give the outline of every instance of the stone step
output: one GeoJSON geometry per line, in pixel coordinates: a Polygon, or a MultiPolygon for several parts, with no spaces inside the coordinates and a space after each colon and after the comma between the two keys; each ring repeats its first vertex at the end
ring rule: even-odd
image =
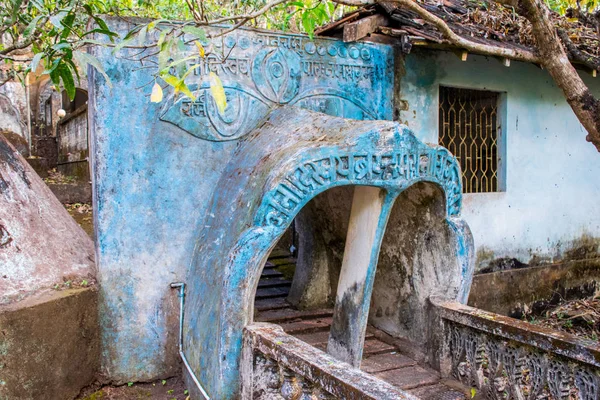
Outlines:
{"type": "Polygon", "coordinates": [[[48,177],[48,170],[52,169],[56,165],[53,165],[52,161],[46,158],[42,157],[29,157],[25,158],[32,168],[37,172],[40,177],[44,178],[48,177]]]}
{"type": "Polygon", "coordinates": [[[329,331],[329,328],[332,322],[332,318],[319,318],[321,319],[295,321],[281,324],[280,325],[286,333],[293,335],[304,333],[308,333],[320,331],[329,331]]]}
{"type": "Polygon", "coordinates": [[[268,262],[276,266],[290,265],[291,264],[296,265],[297,260],[295,258],[291,257],[284,257],[280,258],[269,258],[268,262]]]}
{"type": "Polygon", "coordinates": [[[433,400],[461,400],[470,399],[471,395],[462,391],[453,388],[442,383],[438,383],[438,384],[423,386],[415,389],[409,390],[410,393],[422,399],[433,400]]]}
{"type": "Polygon", "coordinates": [[[255,299],[255,308],[259,313],[264,311],[281,309],[290,307],[290,304],[284,299],[286,298],[279,297],[275,298],[255,299]]]}
{"type": "Polygon", "coordinates": [[[287,287],[287,288],[291,287],[291,281],[281,278],[277,277],[273,278],[264,278],[264,277],[260,279],[258,284],[258,288],[264,288],[283,287],[287,287]]]}
{"type": "Polygon", "coordinates": [[[268,288],[259,288],[256,293],[255,300],[272,298],[283,297],[287,297],[289,293],[288,288],[274,287],[268,288]]]}
{"type": "Polygon", "coordinates": [[[272,267],[273,268],[267,268],[263,269],[263,271],[261,275],[261,278],[268,278],[283,277],[283,274],[272,267]]]}
{"type": "Polygon", "coordinates": [[[282,258],[291,257],[291,255],[290,251],[286,249],[276,248],[275,247],[269,256],[269,260],[270,259],[282,258]]]}
{"type": "Polygon", "coordinates": [[[272,263],[268,261],[265,264],[265,265],[263,269],[263,273],[266,270],[271,270],[275,268],[276,268],[275,264],[272,263]]]}
{"type": "Polygon", "coordinates": [[[265,311],[260,313],[256,320],[262,322],[267,322],[279,324],[300,319],[314,319],[330,317],[332,316],[332,309],[310,310],[301,311],[290,308],[281,308],[283,309],[265,311]]]}
{"type": "Polygon", "coordinates": [[[402,368],[394,369],[374,374],[377,377],[403,390],[409,390],[424,386],[437,384],[440,379],[438,372],[431,369],[416,365],[402,368]]]}
{"type": "Polygon", "coordinates": [[[373,374],[399,368],[416,365],[416,361],[404,355],[394,352],[386,353],[367,356],[367,358],[363,358],[361,365],[361,369],[365,372],[373,374]]]}
{"type": "MultiPolygon", "coordinates": [[[[368,357],[370,356],[384,353],[388,353],[396,351],[395,347],[380,341],[374,338],[365,340],[363,348],[363,357],[368,357]]],[[[327,343],[321,343],[313,346],[321,350],[326,351],[327,347],[327,343]]]]}

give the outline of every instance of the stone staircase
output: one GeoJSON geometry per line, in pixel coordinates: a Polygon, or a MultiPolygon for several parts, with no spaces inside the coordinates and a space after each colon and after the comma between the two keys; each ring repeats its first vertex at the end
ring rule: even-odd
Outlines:
{"type": "MultiPolygon", "coordinates": [[[[369,325],[366,332],[361,369],[401,389],[427,400],[461,400],[471,398],[468,388],[464,387],[461,383],[442,379],[437,371],[416,360],[415,352],[401,340],[392,337],[369,325]]],[[[285,332],[321,350],[326,351],[330,327],[332,320],[332,309],[307,310],[303,311],[294,309],[286,300],[292,282],[285,278],[285,274],[280,271],[295,265],[295,259],[288,253],[281,251],[274,251],[265,266],[258,287],[255,299],[255,321],[273,323],[281,326],[285,332]]]]}

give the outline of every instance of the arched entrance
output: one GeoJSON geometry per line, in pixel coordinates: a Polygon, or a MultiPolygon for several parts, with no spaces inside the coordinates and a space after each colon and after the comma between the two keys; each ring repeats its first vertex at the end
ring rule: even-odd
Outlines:
{"type": "Polygon", "coordinates": [[[381,242],[394,201],[406,189],[417,182],[429,182],[440,188],[445,197],[445,222],[457,232],[454,258],[461,266],[462,273],[456,293],[468,293],[472,272],[469,229],[460,221],[461,193],[460,172],[456,160],[444,148],[428,146],[418,141],[408,129],[393,122],[379,121],[351,121],[293,108],[282,108],[272,112],[267,121],[242,141],[220,180],[220,190],[215,194],[206,224],[202,228],[187,280],[188,288],[184,326],[184,350],[194,372],[211,397],[221,399],[235,398],[238,390],[239,364],[243,327],[252,321],[254,295],[263,266],[269,253],[302,207],[310,200],[327,189],[355,184],[355,189],[344,258],[337,291],[329,351],[341,359],[356,364],[360,358],[373,282],[381,242]]]}

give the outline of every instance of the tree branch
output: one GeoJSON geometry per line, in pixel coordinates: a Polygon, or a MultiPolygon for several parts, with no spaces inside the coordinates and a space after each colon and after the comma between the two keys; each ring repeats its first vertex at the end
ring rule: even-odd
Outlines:
{"type": "Polygon", "coordinates": [[[587,54],[580,50],[578,48],[570,39],[567,33],[564,29],[557,28],[557,33],[573,60],[586,66],[591,69],[596,70],[600,70],[600,58],[587,54]]]}
{"type": "Polygon", "coordinates": [[[226,22],[241,21],[239,20],[246,21],[239,25],[238,27],[249,21],[259,17],[263,15],[276,6],[285,3],[289,2],[289,0],[271,0],[265,4],[262,8],[252,13],[240,15],[235,15],[219,18],[212,20],[199,22],[198,24],[202,26],[206,26],[220,24],[226,22]]]}
{"type": "Polygon", "coordinates": [[[550,18],[550,11],[542,0],[520,0],[519,13],[530,21],[542,64],[550,74],[557,85],[563,92],[573,111],[588,133],[586,140],[594,144],[596,148],[600,153],[600,103],[591,93],[569,60],[566,51],[550,18]]]}

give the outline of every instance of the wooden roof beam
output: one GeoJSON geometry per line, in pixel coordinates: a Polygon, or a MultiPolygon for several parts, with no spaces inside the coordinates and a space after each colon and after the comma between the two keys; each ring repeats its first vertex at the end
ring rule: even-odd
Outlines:
{"type": "Polygon", "coordinates": [[[376,31],[378,27],[388,25],[388,18],[380,14],[376,14],[361,19],[354,22],[346,23],[343,28],[343,42],[353,42],[361,39],[376,31]]]}

